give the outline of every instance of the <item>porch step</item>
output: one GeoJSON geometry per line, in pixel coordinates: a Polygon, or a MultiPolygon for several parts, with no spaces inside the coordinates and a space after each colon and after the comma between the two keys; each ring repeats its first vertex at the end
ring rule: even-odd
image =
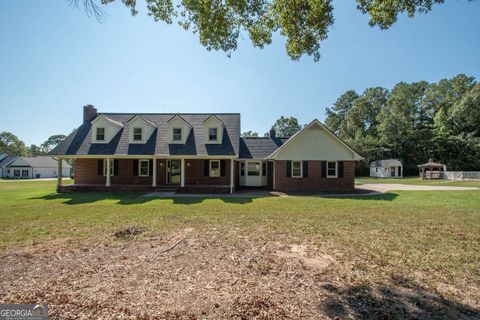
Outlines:
{"type": "Polygon", "coordinates": [[[157,192],[177,192],[178,190],[178,188],[174,187],[158,187],[154,188],[154,191],[157,192]]]}

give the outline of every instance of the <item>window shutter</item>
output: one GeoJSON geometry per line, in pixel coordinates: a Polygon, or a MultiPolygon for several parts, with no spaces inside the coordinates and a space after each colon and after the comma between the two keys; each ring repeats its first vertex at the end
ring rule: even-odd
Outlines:
{"type": "Polygon", "coordinates": [[[209,176],[209,160],[204,160],[204,176],[209,176]]]}
{"type": "Polygon", "coordinates": [[[138,176],[138,172],[139,160],[135,159],[134,161],[133,159],[133,176],[138,176]]]}
{"type": "Polygon", "coordinates": [[[220,163],[220,174],[221,176],[225,176],[226,166],[226,160],[221,160],[220,163]]]}
{"type": "Polygon", "coordinates": [[[286,175],[287,177],[291,177],[292,161],[287,161],[286,170],[287,170],[286,175]]]}
{"type": "Polygon", "coordinates": [[[149,176],[153,176],[153,160],[151,160],[153,159],[149,160],[149,176]]]}
{"type": "Polygon", "coordinates": [[[338,165],[338,177],[340,178],[344,176],[344,163],[343,161],[339,161],[337,165],[338,165]]]}
{"type": "Polygon", "coordinates": [[[118,159],[114,159],[114,176],[118,176],[119,174],[119,161],[118,159]]]}
{"type": "Polygon", "coordinates": [[[321,177],[326,177],[327,166],[327,162],[325,161],[321,161],[321,177]]]}
{"type": "Polygon", "coordinates": [[[303,177],[308,177],[308,161],[303,161],[303,177]]]}
{"type": "Polygon", "coordinates": [[[103,166],[104,162],[103,159],[99,159],[97,162],[97,165],[98,175],[103,176],[103,170],[104,172],[103,166]]]}

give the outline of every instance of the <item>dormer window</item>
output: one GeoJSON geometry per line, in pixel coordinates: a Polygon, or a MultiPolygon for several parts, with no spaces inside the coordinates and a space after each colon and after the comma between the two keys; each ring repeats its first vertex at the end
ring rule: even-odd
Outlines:
{"type": "Polygon", "coordinates": [[[136,141],[142,141],[143,139],[143,132],[142,128],[134,128],[133,135],[133,140],[136,141]]]}
{"type": "Polygon", "coordinates": [[[208,141],[217,141],[218,139],[218,128],[214,127],[216,128],[209,128],[208,131],[208,141]]]}
{"type": "Polygon", "coordinates": [[[182,141],[182,128],[173,128],[173,141],[182,141]]]}
{"type": "Polygon", "coordinates": [[[222,144],[222,139],[223,131],[225,127],[223,122],[217,117],[213,115],[211,115],[204,121],[205,139],[205,143],[208,144],[222,144]]]}
{"type": "Polygon", "coordinates": [[[96,130],[96,140],[99,141],[105,141],[105,128],[103,127],[97,127],[96,130]]]}

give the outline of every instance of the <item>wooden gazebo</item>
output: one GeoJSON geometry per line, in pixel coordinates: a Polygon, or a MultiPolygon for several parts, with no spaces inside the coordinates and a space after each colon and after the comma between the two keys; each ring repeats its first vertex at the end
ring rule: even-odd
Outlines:
{"type": "Polygon", "coordinates": [[[443,179],[445,178],[446,166],[445,164],[433,162],[432,158],[431,160],[430,158],[429,162],[419,165],[418,164],[420,178],[423,179],[443,179]]]}

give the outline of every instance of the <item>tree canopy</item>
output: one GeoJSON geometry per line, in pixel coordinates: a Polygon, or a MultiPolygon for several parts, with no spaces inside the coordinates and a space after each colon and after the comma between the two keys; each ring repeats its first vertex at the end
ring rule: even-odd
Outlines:
{"type": "Polygon", "coordinates": [[[46,153],[45,154],[49,152],[60,143],[66,139],[66,136],[62,134],[58,135],[54,135],[49,137],[46,141],[42,143],[41,148],[42,152],[46,153]]]}
{"type": "MultiPolygon", "coordinates": [[[[332,0],[301,0],[297,1],[283,0],[179,0],[146,0],[148,13],[155,21],[159,21],[169,24],[175,23],[186,30],[190,30],[198,36],[201,44],[208,50],[222,50],[229,55],[237,49],[237,42],[239,37],[244,35],[248,36],[254,47],[262,48],[272,42],[272,34],[278,32],[286,38],[285,49],[291,59],[297,60],[304,55],[313,56],[314,60],[318,61],[320,57],[320,43],[327,38],[329,29],[334,23],[332,0]]],[[[445,0],[357,0],[357,7],[361,12],[370,16],[369,25],[378,26],[382,29],[387,29],[396,22],[398,15],[405,13],[410,17],[414,17],[417,13],[426,13],[431,10],[434,4],[441,4],[445,0]]],[[[104,17],[102,6],[94,0],[67,0],[72,6],[83,6],[88,15],[94,15],[101,21],[104,17]]],[[[132,16],[137,14],[137,0],[121,0],[123,4],[131,10],[132,16]]],[[[103,5],[111,3],[116,0],[100,0],[103,5]]]]}
{"type": "Polygon", "coordinates": [[[455,170],[480,170],[480,84],[472,77],[460,74],[450,79],[444,79],[436,83],[429,83],[425,81],[410,83],[400,82],[391,90],[379,87],[366,89],[361,95],[351,90],[340,96],[334,104],[326,110],[326,125],[340,137],[350,144],[367,159],[363,165],[364,170],[373,159],[398,158],[404,163],[406,173],[415,174],[417,165],[431,158],[446,163],[449,168],[455,170]]]}
{"type": "Polygon", "coordinates": [[[26,146],[24,142],[20,140],[17,136],[9,132],[0,132],[0,154],[15,155],[20,156],[24,156],[28,155],[28,151],[26,146]]]}
{"type": "Polygon", "coordinates": [[[242,137],[259,137],[258,133],[251,130],[247,131],[246,131],[241,134],[242,137]]]}
{"type": "Polygon", "coordinates": [[[291,136],[301,129],[302,127],[303,126],[299,125],[298,120],[294,117],[287,117],[281,116],[280,118],[276,120],[275,124],[271,127],[276,131],[276,136],[281,137],[289,137],[291,136]]]}
{"type": "Polygon", "coordinates": [[[38,156],[45,155],[66,138],[66,135],[55,135],[51,136],[44,142],[39,146],[33,144],[29,147],[26,147],[25,143],[12,133],[8,132],[0,132],[0,154],[6,154],[10,156],[31,156],[33,157],[38,156]]]}

